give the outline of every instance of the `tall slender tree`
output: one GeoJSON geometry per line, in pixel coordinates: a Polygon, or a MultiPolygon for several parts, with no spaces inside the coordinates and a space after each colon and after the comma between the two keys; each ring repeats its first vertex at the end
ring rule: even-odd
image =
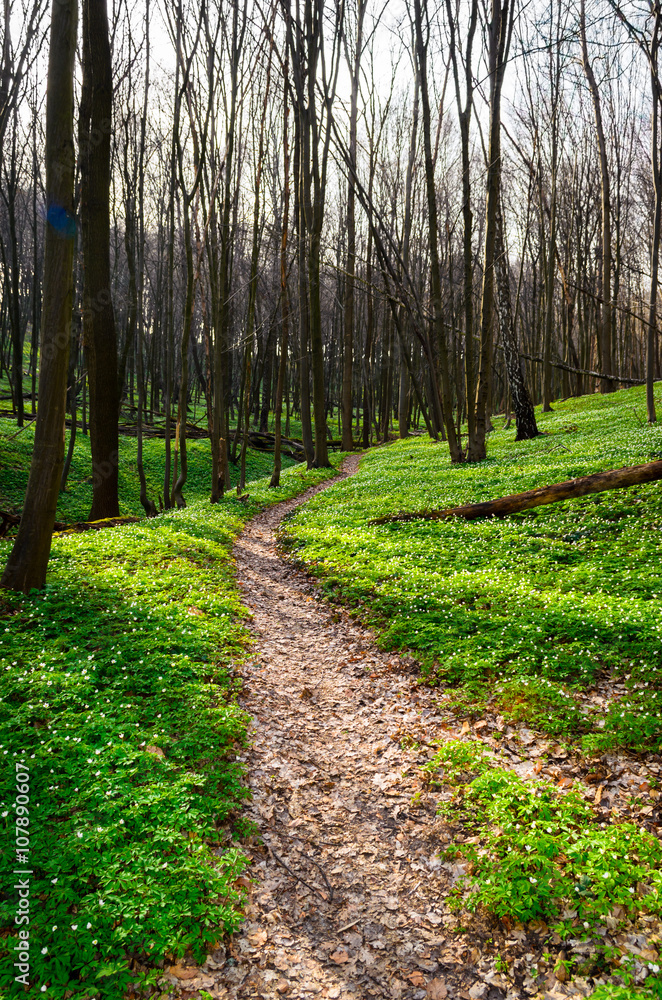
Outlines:
{"type": "MultiPolygon", "coordinates": [[[[342,414],[342,448],[346,451],[353,449],[352,424],[353,356],[355,310],[356,246],[356,228],[355,211],[356,197],[353,170],[349,170],[347,180],[347,249],[344,298],[343,333],[342,414]]],[[[359,93],[361,58],[363,46],[363,26],[367,0],[356,0],[356,22],[352,53],[345,31],[347,63],[351,68],[351,80],[349,138],[348,151],[354,167],[356,166],[357,146],[358,100],[359,93]]]]}
{"type": "Polygon", "coordinates": [[[118,433],[119,403],[117,384],[117,342],[111,288],[110,257],[110,180],[113,83],[106,0],[83,0],[82,37],[82,85],[79,115],[79,150],[81,181],[80,211],[83,260],[83,339],[88,376],[90,403],[89,429],[93,469],[93,497],[89,519],[94,520],[119,515],[118,481],[119,442],[118,433]]]}
{"type": "Polygon", "coordinates": [[[44,281],[40,351],[39,402],[33,451],[25,501],[17,536],[2,577],[2,587],[27,593],[32,589],[41,589],[45,583],[63,462],[67,374],[73,299],[73,252],[76,227],[73,207],[75,162],[73,136],[73,86],[78,14],[77,0],[52,0],[46,119],[46,187],[47,209],[44,267],[44,281]]]}
{"type": "MultiPolygon", "coordinates": [[[[611,186],[606,136],[604,127],[600,92],[589,53],[586,28],[586,7],[585,0],[580,0],[580,30],[583,67],[590,92],[593,106],[600,170],[601,194],[601,247],[598,338],[600,369],[607,376],[613,375],[613,314],[612,289],[612,227],[611,186]]],[[[604,393],[613,391],[616,387],[614,381],[605,377],[600,383],[600,390],[604,393]]]]}

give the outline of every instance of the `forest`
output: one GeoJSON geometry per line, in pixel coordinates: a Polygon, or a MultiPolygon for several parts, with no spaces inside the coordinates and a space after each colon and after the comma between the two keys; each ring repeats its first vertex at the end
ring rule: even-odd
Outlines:
{"type": "Polygon", "coordinates": [[[4,0],[0,26],[0,722],[3,885],[0,891],[0,997],[209,1000],[289,997],[502,1000],[662,998],[662,458],[659,272],[662,229],[662,3],[640,0],[4,0]]]}

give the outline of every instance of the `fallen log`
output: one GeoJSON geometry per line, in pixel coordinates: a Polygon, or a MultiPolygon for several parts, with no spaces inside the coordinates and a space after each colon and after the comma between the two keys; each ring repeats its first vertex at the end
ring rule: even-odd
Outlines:
{"type": "MultiPolygon", "coordinates": [[[[165,428],[161,426],[144,424],[142,430],[143,438],[156,439],[165,439],[165,428]]],[[[187,440],[208,438],[209,434],[207,429],[198,426],[194,424],[187,423],[186,432],[187,440]]],[[[119,432],[121,436],[133,437],[137,437],[137,424],[125,422],[119,425],[119,432]]],[[[79,421],[78,426],[82,426],[79,421]]],[[[69,426],[69,420],[66,425],[69,426]]]]}
{"type": "Polygon", "coordinates": [[[662,460],[635,466],[602,472],[538,488],[492,500],[446,509],[401,512],[381,517],[370,521],[371,526],[394,522],[418,520],[440,520],[452,517],[459,517],[469,520],[485,517],[505,516],[535,507],[609,490],[618,489],[662,479],[662,460]]]}
{"type": "Polygon", "coordinates": [[[140,522],[142,518],[130,515],[111,518],[106,518],[95,521],[87,521],[67,523],[55,521],[53,534],[61,534],[80,533],[86,531],[96,531],[108,528],[140,522]]]}
{"type": "MultiPolygon", "coordinates": [[[[92,530],[101,530],[105,528],[114,527],[137,522],[142,518],[128,515],[114,518],[107,518],[95,521],[73,522],[69,523],[60,521],[54,521],[53,534],[70,533],[77,533],[92,530]]],[[[5,511],[0,511],[0,537],[5,537],[9,529],[18,525],[21,519],[21,515],[5,511]]]]}
{"type": "MultiPolygon", "coordinates": [[[[248,437],[249,446],[256,451],[267,452],[273,452],[275,448],[275,434],[268,432],[250,431],[248,437]]],[[[305,451],[302,443],[294,439],[281,437],[281,453],[300,463],[306,460],[305,451]]],[[[230,440],[234,440],[237,433],[235,430],[229,432],[228,436],[230,440]]],[[[239,436],[240,438],[244,435],[240,430],[239,436]]]]}

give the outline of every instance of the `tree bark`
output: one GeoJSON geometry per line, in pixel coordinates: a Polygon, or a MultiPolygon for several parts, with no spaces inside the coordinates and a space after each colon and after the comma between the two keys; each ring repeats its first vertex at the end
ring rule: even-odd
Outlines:
{"type": "Polygon", "coordinates": [[[137,275],[137,326],[136,367],[138,400],[137,405],[137,453],[136,462],[140,488],[140,501],[147,516],[156,516],[156,506],[148,496],[146,479],[143,460],[143,418],[145,407],[145,387],[143,367],[143,352],[145,317],[144,288],[145,266],[144,168],[150,75],[150,0],[146,0],[145,9],[145,68],[143,105],[140,126],[140,144],[138,154],[138,252],[137,275]]]}
{"type": "Polygon", "coordinates": [[[651,154],[654,195],[654,213],[651,252],[651,276],[649,298],[648,323],[646,343],[646,382],[647,416],[649,424],[657,421],[654,393],[655,363],[657,336],[657,306],[659,271],[660,242],[662,234],[662,165],[660,161],[660,110],[662,98],[658,69],[658,59],[662,29],[662,12],[657,4],[652,35],[650,63],[652,102],[651,135],[651,154]]]}
{"type": "Polygon", "coordinates": [[[496,273],[499,328],[504,352],[508,382],[516,421],[516,440],[526,440],[536,437],[539,433],[537,426],[533,404],[525,382],[515,333],[511,302],[509,272],[503,230],[503,221],[500,199],[497,204],[496,247],[496,273]]]}
{"type": "Polygon", "coordinates": [[[436,390],[439,397],[439,408],[441,412],[437,414],[437,422],[446,429],[451,460],[455,463],[463,460],[463,455],[453,419],[452,402],[443,315],[439,253],[438,218],[435,181],[431,139],[431,119],[427,73],[427,38],[424,34],[423,20],[427,15],[427,0],[415,0],[415,14],[414,18],[416,54],[420,76],[421,102],[422,116],[430,253],[430,286],[435,346],[438,354],[441,383],[441,394],[437,390],[435,366],[431,363],[430,372],[433,395],[436,390]]]}
{"type": "MultiPolygon", "coordinates": [[[[600,93],[589,57],[586,32],[585,0],[581,0],[580,9],[580,28],[583,65],[593,104],[601,175],[602,269],[601,293],[602,303],[599,319],[599,340],[601,369],[607,376],[613,373],[613,354],[612,343],[613,309],[611,291],[611,271],[612,261],[611,238],[611,209],[609,167],[605,135],[601,109],[600,93]]],[[[600,391],[604,393],[614,391],[615,387],[614,382],[609,379],[603,379],[600,384],[600,391]]]]}
{"type": "Polygon", "coordinates": [[[27,593],[33,588],[42,589],[45,581],[63,462],[67,374],[73,299],[73,251],[76,226],[73,208],[74,173],[73,114],[73,82],[77,27],[77,0],[53,0],[49,55],[46,122],[46,190],[47,212],[45,246],[43,304],[40,347],[39,402],[32,459],[25,501],[19,530],[1,581],[2,587],[27,593]]]}
{"type": "MultiPolygon", "coordinates": [[[[240,469],[240,477],[237,489],[239,495],[245,487],[246,477],[246,457],[248,442],[250,412],[251,358],[255,333],[255,320],[258,278],[258,260],[260,248],[260,224],[261,182],[264,158],[264,139],[270,89],[273,48],[270,46],[259,131],[259,136],[254,188],[253,220],[252,243],[246,337],[245,372],[245,396],[244,433],[241,450],[240,469]]],[[[267,338],[266,338],[265,354],[269,347],[267,338]]]]}
{"type": "MultiPolygon", "coordinates": [[[[500,199],[501,179],[501,94],[512,29],[513,9],[513,0],[496,0],[492,0],[492,15],[488,25],[489,47],[490,112],[486,194],[486,209],[480,330],[480,359],[475,404],[475,419],[474,436],[468,440],[467,461],[480,461],[486,457],[486,437],[488,425],[488,404],[492,374],[492,355],[495,291],[494,265],[495,257],[497,207],[500,199]]],[[[471,400],[467,400],[467,406],[471,406],[471,400]]]]}
{"type": "Polygon", "coordinates": [[[312,467],[314,452],[312,428],[310,392],[310,321],[309,298],[307,280],[307,253],[303,207],[302,145],[301,135],[302,127],[300,117],[297,114],[295,128],[294,170],[295,184],[295,222],[297,237],[298,267],[299,339],[299,381],[302,439],[306,454],[308,468],[312,467]]]}
{"type": "Polygon", "coordinates": [[[287,281],[287,254],[290,192],[289,178],[290,170],[290,160],[288,130],[289,111],[288,102],[288,70],[289,64],[287,54],[284,62],[283,161],[283,209],[280,258],[281,318],[282,319],[279,364],[275,406],[274,466],[269,486],[275,488],[279,487],[282,462],[281,452],[282,432],[281,428],[283,398],[287,368],[287,359],[289,335],[289,299],[287,281]]]}
{"type": "MultiPolygon", "coordinates": [[[[354,172],[350,170],[348,174],[347,213],[347,258],[346,262],[343,343],[342,406],[342,446],[344,451],[353,450],[352,421],[353,412],[352,403],[354,320],[354,293],[356,262],[355,188],[354,179],[354,172]]],[[[363,44],[363,23],[367,0],[357,0],[357,23],[351,87],[350,112],[349,145],[348,149],[352,164],[356,166],[358,102],[360,64],[363,44]]]]}
{"type": "Polygon", "coordinates": [[[475,412],[473,404],[476,390],[476,381],[474,339],[474,316],[473,293],[474,257],[472,242],[473,226],[473,215],[471,201],[471,171],[470,126],[473,103],[474,80],[472,66],[473,43],[478,19],[478,0],[471,2],[464,57],[464,105],[462,97],[458,64],[456,35],[458,28],[450,0],[445,1],[450,34],[450,52],[452,63],[461,140],[463,233],[463,282],[464,336],[465,397],[467,402],[467,431],[469,441],[475,437],[475,412]]]}
{"type": "Polygon", "coordinates": [[[106,0],[83,0],[83,23],[82,54],[83,70],[79,125],[81,184],[81,228],[84,276],[83,287],[83,336],[89,385],[90,405],[89,424],[93,471],[93,497],[89,520],[119,516],[118,483],[118,446],[117,342],[110,286],[110,149],[112,102],[112,75],[106,0]]]}

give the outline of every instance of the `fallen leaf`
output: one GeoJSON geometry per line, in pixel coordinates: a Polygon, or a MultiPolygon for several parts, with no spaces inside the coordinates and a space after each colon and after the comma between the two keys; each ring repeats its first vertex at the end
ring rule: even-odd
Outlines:
{"type": "Polygon", "coordinates": [[[469,722],[465,719],[462,726],[460,731],[460,735],[463,735],[469,732],[470,728],[469,722]]]}
{"type": "Polygon", "coordinates": [[[474,729],[477,730],[481,729],[487,726],[488,724],[486,720],[480,720],[474,724],[474,729]]]}
{"type": "Polygon", "coordinates": [[[169,967],[168,972],[177,978],[183,980],[191,980],[197,978],[200,972],[199,968],[189,968],[179,965],[174,965],[169,967]]]}
{"type": "Polygon", "coordinates": [[[248,936],[248,941],[254,946],[258,947],[263,945],[266,943],[268,936],[267,931],[263,929],[259,929],[254,933],[248,936]]]}
{"type": "Polygon", "coordinates": [[[599,804],[602,798],[604,790],[605,785],[599,785],[596,789],[594,799],[595,804],[599,804]]]}
{"type": "Polygon", "coordinates": [[[160,747],[156,746],[148,746],[145,748],[146,752],[153,754],[159,757],[164,757],[165,755],[164,751],[160,747]]]}
{"type": "Polygon", "coordinates": [[[558,957],[556,964],[554,968],[554,974],[557,981],[564,983],[568,980],[569,974],[565,964],[566,954],[564,951],[560,951],[558,957]]]}
{"type": "Polygon", "coordinates": [[[337,964],[342,964],[350,961],[350,958],[347,952],[343,949],[339,949],[330,955],[330,959],[337,964]]]}
{"type": "Polygon", "coordinates": [[[429,1000],[444,1000],[449,995],[444,981],[440,979],[433,979],[428,985],[426,994],[429,1000]]]}
{"type": "Polygon", "coordinates": [[[415,971],[407,977],[411,983],[415,986],[425,986],[426,982],[425,978],[421,972],[415,971]]]}

